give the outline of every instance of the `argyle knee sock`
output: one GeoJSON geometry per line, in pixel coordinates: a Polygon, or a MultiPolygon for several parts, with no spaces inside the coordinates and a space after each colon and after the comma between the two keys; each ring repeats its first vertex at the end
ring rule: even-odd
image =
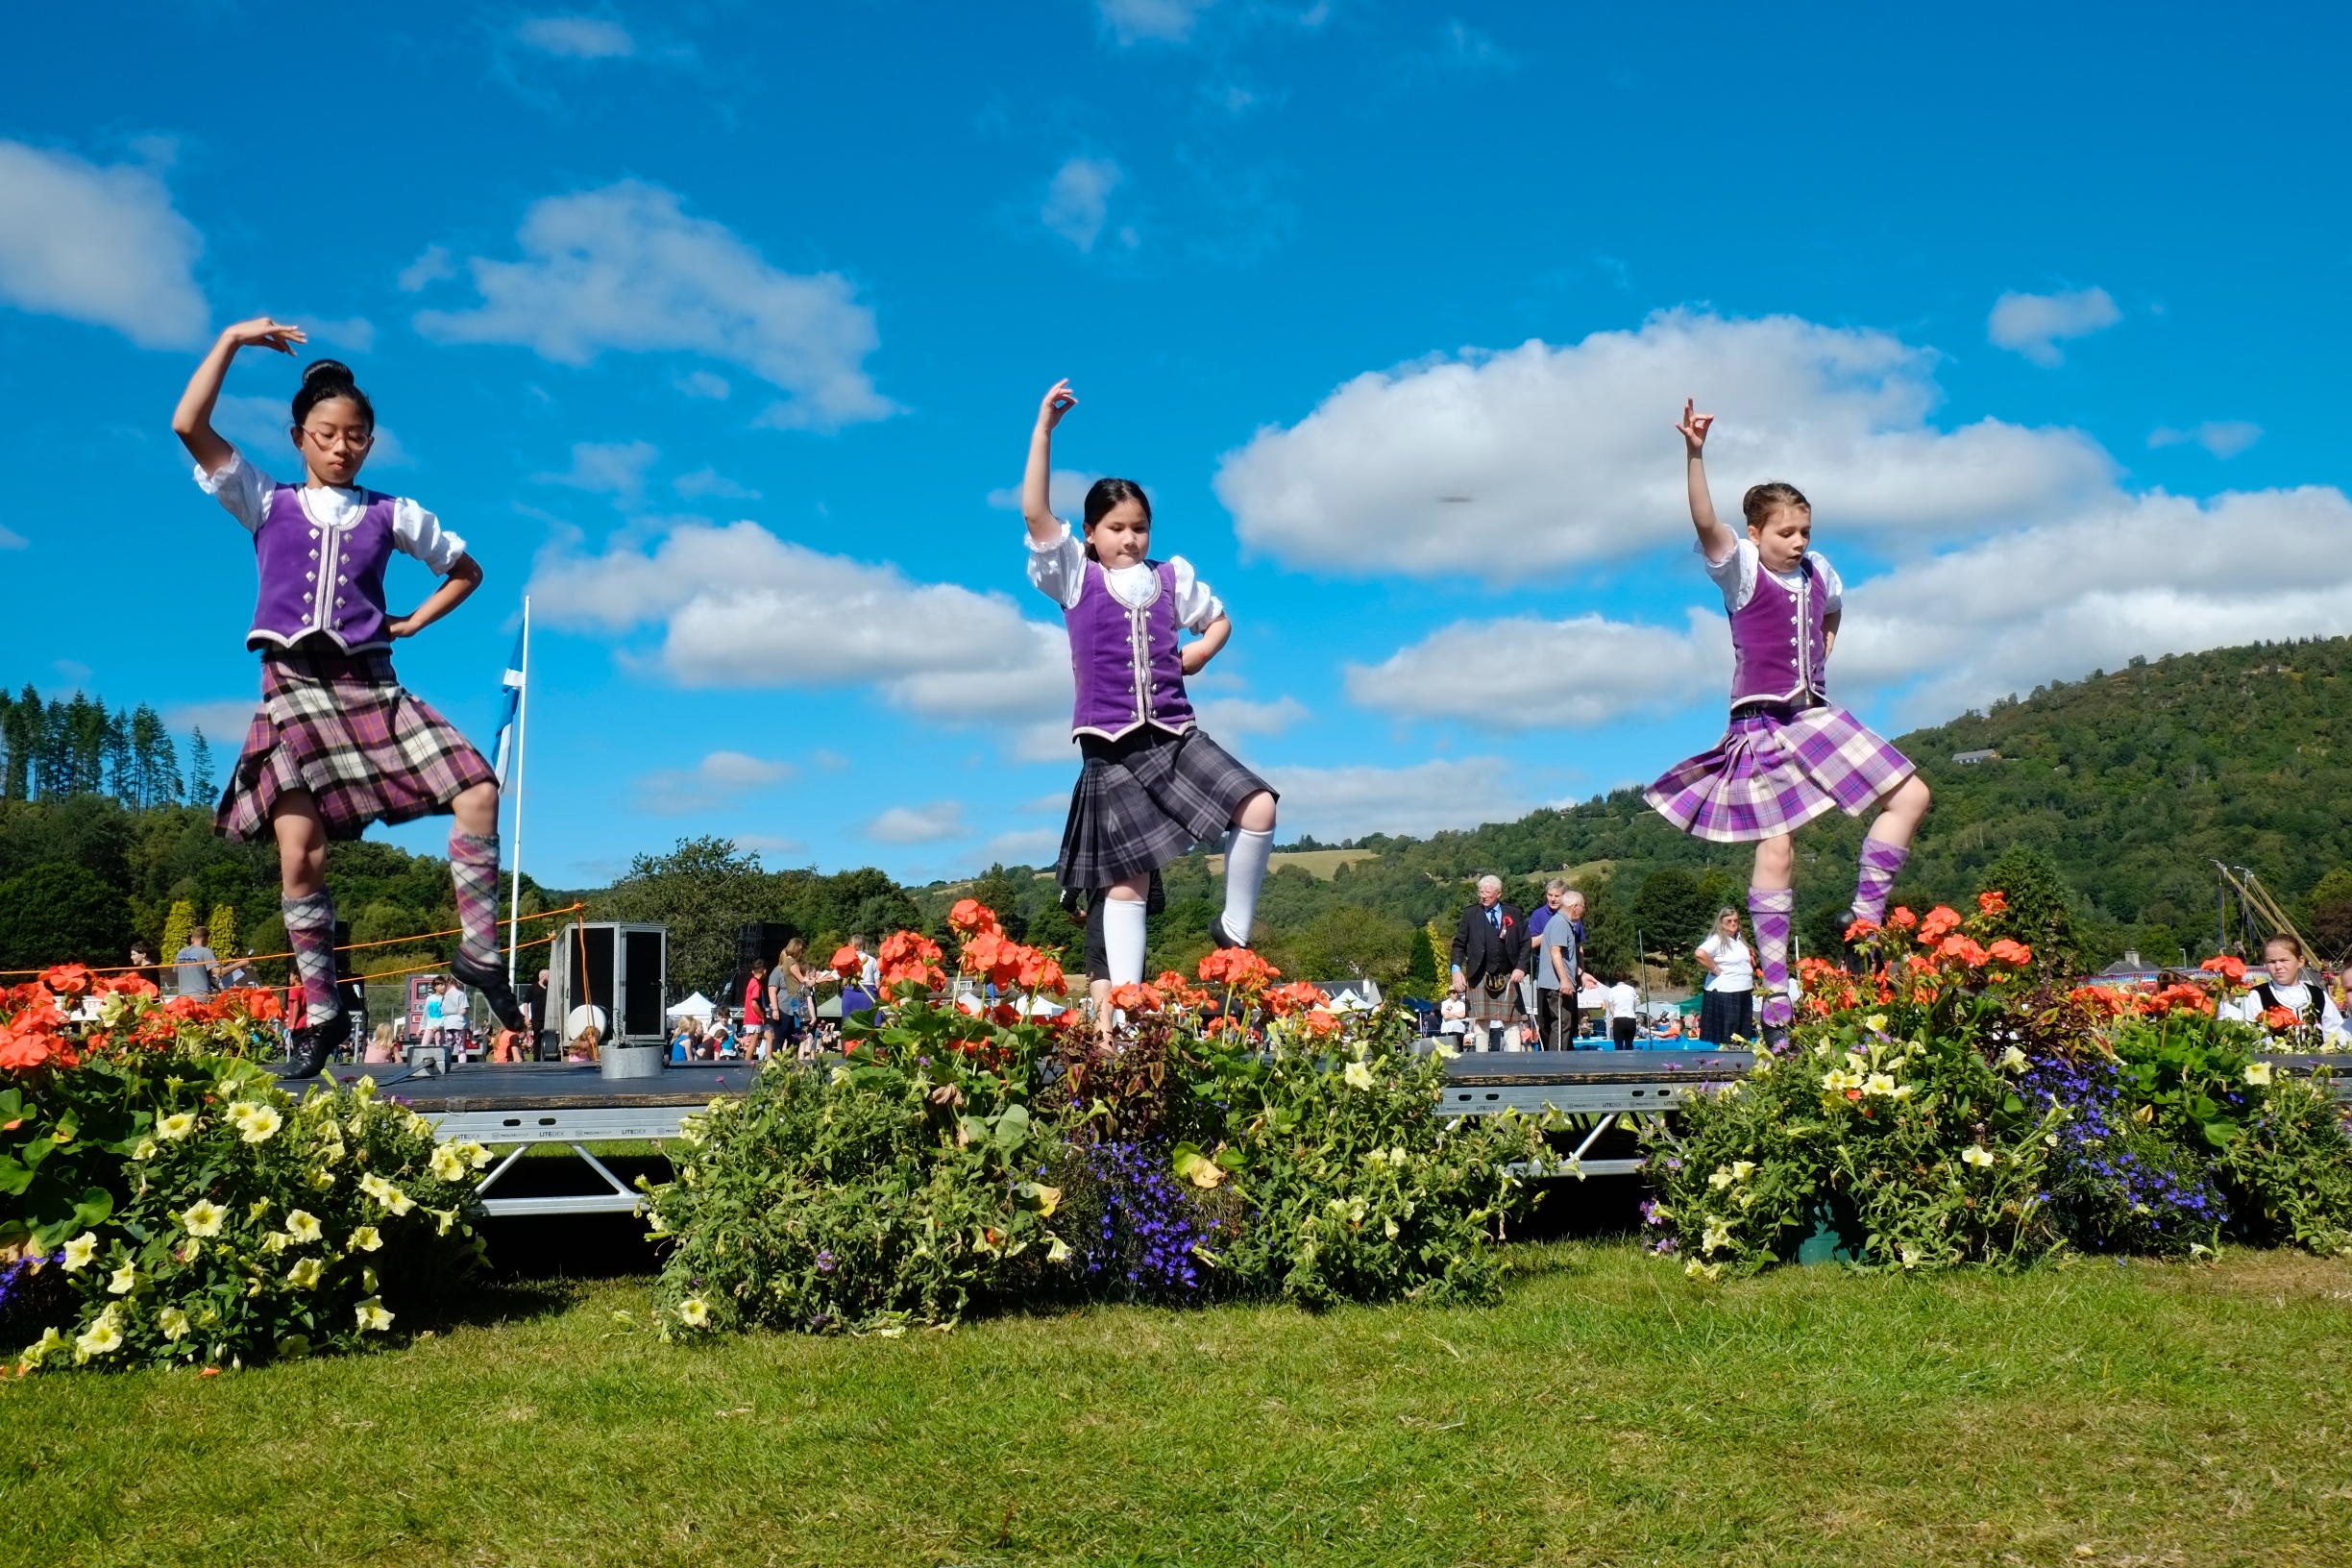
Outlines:
{"type": "Polygon", "coordinates": [[[1787,958],[1794,904],[1793,889],[1766,889],[1751,886],[1748,900],[1756,940],[1758,959],[1767,992],[1758,1021],[1782,1028],[1793,1020],[1793,1007],[1789,996],[1787,958]]]}
{"type": "Polygon", "coordinates": [[[318,1024],[334,1017],[342,1008],[337,992],[333,946],[335,913],[331,895],[323,890],[302,898],[282,897],[282,914],[306,1003],[306,1024],[318,1024]]]}
{"type": "Polygon", "coordinates": [[[1247,944],[1254,919],[1254,910],[1270,856],[1273,832],[1236,828],[1226,856],[1224,910],[1220,921],[1229,940],[1247,944]]]}
{"type": "Polygon", "coordinates": [[[1103,934],[1109,980],[1114,987],[1141,981],[1146,946],[1146,903],[1142,900],[1107,896],[1103,908],[1103,934]]]}
{"type": "Polygon", "coordinates": [[[1866,838],[1861,846],[1857,885],[1851,911],[1853,919],[1868,920],[1874,925],[1882,922],[1886,905],[1894,881],[1908,858],[1908,847],[1874,838],[1866,838]]]}
{"type": "Polygon", "coordinates": [[[459,950],[468,960],[485,967],[495,966],[499,956],[497,934],[497,906],[500,844],[498,836],[470,834],[453,827],[449,840],[450,862],[457,914],[461,929],[459,950]]]}

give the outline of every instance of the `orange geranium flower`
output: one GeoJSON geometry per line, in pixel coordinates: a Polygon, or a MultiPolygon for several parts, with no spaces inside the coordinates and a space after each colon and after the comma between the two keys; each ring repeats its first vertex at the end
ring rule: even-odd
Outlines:
{"type": "Polygon", "coordinates": [[[1133,1015],[1156,1012],[1163,1007],[1164,999],[1157,987],[1142,983],[1129,983],[1113,988],[1110,997],[1112,1006],[1133,1015]]]}
{"type": "Polygon", "coordinates": [[[1879,932],[1880,927],[1877,923],[1862,918],[1858,918],[1849,924],[1844,933],[1844,939],[1849,943],[1857,943],[1879,932]]]}
{"type": "Polygon", "coordinates": [[[1311,982],[1298,981],[1267,991],[1264,999],[1275,1017],[1286,1017],[1321,1006],[1328,1002],[1328,995],[1311,982]]]}
{"type": "Polygon", "coordinates": [[[2029,966],[2033,960],[2030,947],[2003,937],[1991,943],[1988,952],[1992,958],[2001,963],[2019,967],[2029,966]]]}
{"type": "Polygon", "coordinates": [[[90,975],[86,967],[80,964],[66,964],[51,967],[41,974],[42,983],[53,992],[68,995],[80,995],[89,989],[90,975]]]}
{"type": "Polygon", "coordinates": [[[1336,1016],[1325,1009],[1312,1009],[1304,1015],[1302,1021],[1309,1033],[1318,1038],[1328,1037],[1339,1029],[1339,1021],[1336,1016]]]}
{"type": "Polygon", "coordinates": [[[1947,934],[1956,929],[1963,922],[1957,913],[1947,906],[1938,905],[1920,922],[1919,939],[1923,943],[1936,943],[1947,934]]]}
{"type": "Polygon", "coordinates": [[[2007,912],[2005,894],[1997,889],[1979,894],[1977,901],[1981,912],[1988,917],[1999,917],[2007,912]]]}
{"type": "Polygon", "coordinates": [[[943,954],[938,944],[918,933],[902,930],[886,939],[877,954],[883,983],[892,986],[910,981],[921,984],[928,989],[940,986],[944,978],[939,963],[943,954]]]}
{"type": "Polygon", "coordinates": [[[1201,960],[1197,971],[1201,979],[1212,984],[1224,984],[1246,992],[1261,990],[1280,975],[1280,971],[1252,950],[1243,948],[1226,948],[1213,951],[1201,960]]]}
{"type": "Polygon", "coordinates": [[[863,957],[854,946],[845,945],[836,951],[830,962],[830,968],[845,980],[855,980],[863,971],[863,957]]]}
{"type": "Polygon", "coordinates": [[[42,1027],[0,1026],[0,1069],[17,1072],[30,1071],[51,1063],[69,1067],[79,1065],[71,1043],[42,1027]]]}
{"type": "Polygon", "coordinates": [[[1985,948],[1968,937],[1956,934],[1945,938],[1938,949],[1943,956],[1955,959],[1972,968],[1982,968],[1987,962],[1989,956],[1985,948]]]}
{"type": "Polygon", "coordinates": [[[159,995],[159,987],[142,976],[132,972],[109,978],[101,978],[95,982],[96,989],[106,993],[127,995],[132,997],[152,999],[159,995]]]}
{"type": "Polygon", "coordinates": [[[1000,928],[995,913],[973,898],[965,898],[957,902],[951,909],[948,919],[951,928],[965,935],[973,935],[984,932],[998,932],[1000,928]]]}
{"type": "Polygon", "coordinates": [[[2199,967],[2201,971],[2217,974],[2233,984],[2242,981],[2247,967],[2243,960],[2231,955],[2222,954],[2203,961],[2199,967]]]}
{"type": "Polygon", "coordinates": [[[1918,918],[1908,907],[1899,906],[1888,916],[1886,923],[1889,928],[1899,930],[1908,930],[1920,923],[1918,918]]]}
{"type": "Polygon", "coordinates": [[[2263,1014],[2263,1023],[2272,1032],[2284,1032],[2297,1028],[2301,1020],[2292,1009],[2282,1006],[2273,1006],[2263,1014]]]}

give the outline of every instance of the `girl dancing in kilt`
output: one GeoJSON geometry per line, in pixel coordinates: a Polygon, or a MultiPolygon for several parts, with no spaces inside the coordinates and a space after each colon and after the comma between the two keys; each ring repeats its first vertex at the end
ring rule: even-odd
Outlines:
{"type": "Polygon", "coordinates": [[[1749,899],[1766,994],[1758,1018],[1769,1041],[1783,1038],[1794,1017],[1786,964],[1794,904],[1792,830],[1835,807],[1855,816],[1875,804],[1881,808],[1862,845],[1856,893],[1846,920],[1877,924],[1930,796],[1911,762],[1825,696],[1825,671],[1842,614],[1842,582],[1825,558],[1810,549],[1810,504],[1794,486],[1776,482],[1752,486],[1742,500],[1748,537],[1739,538],[1716,517],[1703,470],[1703,448],[1714,416],[1695,413],[1688,401],[1678,429],[1685,438],[1689,504],[1706,572],[1725,596],[1735,659],[1729,726],[1716,747],[1669,770],[1645,795],[1650,804],[1678,827],[1710,841],[1757,845],[1749,899]]]}
{"type": "Polygon", "coordinates": [[[282,485],[257,468],[209,423],[226,373],[238,349],[256,345],[290,355],[306,333],[263,316],[227,329],[192,377],[174,416],[174,429],[197,462],[196,480],[252,533],[258,566],[259,600],[246,645],[262,655],[262,698],[216,814],[216,830],[242,843],[274,837],[280,851],[283,919],[307,1009],[290,1035],[289,1076],[314,1076],[352,1030],[335,984],[333,904],[323,881],[329,841],[356,839],[371,821],[398,822],[439,812],[455,818],[448,845],[462,942],[450,972],[484,995],[502,1026],[521,1031],[527,1024],[497,958],[498,788],[489,764],[440,714],[400,687],[389,648],[451,612],[478,587],[483,574],[458,537],[414,502],[355,485],[375,437],[372,406],[343,364],[324,359],[309,364],[291,404],[291,440],[306,471],[303,484],[282,485]],[[394,550],[415,557],[444,580],[417,609],[396,617],[385,608],[383,573],[394,550]]]}
{"type": "Polygon", "coordinates": [[[1150,559],[1151,508],[1141,486],[1121,478],[1096,480],[1083,502],[1083,541],[1050,510],[1051,436],[1060,420],[1077,402],[1064,380],[1044,395],[1033,434],[1022,489],[1031,581],[1062,606],[1067,626],[1076,689],[1072,731],[1084,759],[1066,821],[1056,875],[1062,888],[1100,898],[1105,967],[1112,986],[1139,982],[1144,965],[1147,905],[1155,871],[1199,843],[1234,830],[1226,858],[1224,907],[1211,933],[1219,947],[1246,947],[1276,825],[1276,793],[1199,729],[1184,685],[1228,642],[1232,627],[1224,607],[1183,558],[1150,559]],[[1180,631],[1195,632],[1198,640],[1181,644],[1180,631]]]}

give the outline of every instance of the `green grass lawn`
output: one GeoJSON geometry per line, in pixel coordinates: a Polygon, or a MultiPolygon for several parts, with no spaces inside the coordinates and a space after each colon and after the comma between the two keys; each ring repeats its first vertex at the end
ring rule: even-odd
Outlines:
{"type": "Polygon", "coordinates": [[[674,1348],[648,1336],[643,1281],[503,1286],[478,1317],[384,1354],[222,1376],[64,1374],[0,1385],[0,1488],[14,1559],[30,1563],[944,1564],[1289,1563],[2344,1563],[2352,1550],[2352,1265],[2238,1252],[2212,1265],[2083,1264],[2019,1277],[1889,1278],[1791,1268],[1753,1284],[1701,1286],[1623,1243],[1519,1247],[1507,1300],[1491,1311],[1095,1310],[855,1342],[762,1335],[674,1348]]]}

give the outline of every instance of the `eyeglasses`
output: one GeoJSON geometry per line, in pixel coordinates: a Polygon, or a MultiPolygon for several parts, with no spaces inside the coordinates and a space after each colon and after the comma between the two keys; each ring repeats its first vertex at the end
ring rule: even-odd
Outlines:
{"type": "Polygon", "coordinates": [[[355,449],[363,449],[371,445],[374,438],[372,430],[362,431],[322,429],[305,426],[301,428],[303,433],[312,444],[323,450],[343,444],[355,449]]]}

